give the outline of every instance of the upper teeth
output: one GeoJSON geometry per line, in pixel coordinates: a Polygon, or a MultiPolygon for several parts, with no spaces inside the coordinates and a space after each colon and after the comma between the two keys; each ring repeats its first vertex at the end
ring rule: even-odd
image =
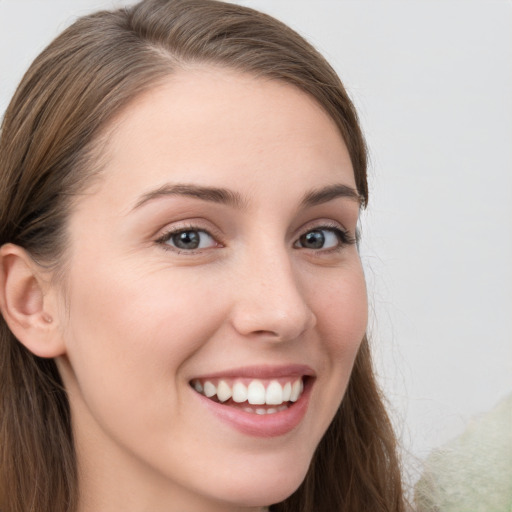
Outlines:
{"type": "Polygon", "coordinates": [[[216,396],[220,402],[224,402],[231,398],[238,403],[247,402],[254,405],[279,405],[289,401],[296,402],[304,389],[302,378],[291,381],[281,382],[277,380],[266,381],[254,379],[247,384],[239,380],[230,381],[223,379],[216,382],[209,380],[202,382],[198,380],[194,380],[192,384],[196,391],[210,398],[216,396]]]}

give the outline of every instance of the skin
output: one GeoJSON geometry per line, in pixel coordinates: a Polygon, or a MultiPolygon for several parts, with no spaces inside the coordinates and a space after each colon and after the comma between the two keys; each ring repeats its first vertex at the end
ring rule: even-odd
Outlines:
{"type": "Polygon", "coordinates": [[[330,226],[355,234],[360,204],[354,198],[340,197],[312,206],[301,205],[305,194],[338,183],[355,189],[352,165],[345,145],[333,121],[309,96],[289,85],[213,68],[201,67],[180,71],[130,104],[112,125],[102,175],[76,202],[68,225],[70,239],[65,288],[46,291],[59,297],[52,321],[62,348],[57,362],[70,398],[80,474],[81,497],[80,512],[109,511],[198,512],[255,510],[290,496],[303,479],[315,449],[340,404],[367,321],[367,304],[364,278],[356,245],[342,243],[330,226]],[[306,363],[316,373],[308,409],[300,425],[282,436],[260,437],[241,433],[200,406],[190,385],[191,378],[250,365],[268,366],[306,363]],[[168,183],[226,188],[239,195],[239,204],[227,204],[176,194],[146,196],[168,183]],[[179,251],[161,238],[171,230],[186,229],[203,230],[200,249],[179,251]],[[327,224],[325,248],[314,249],[301,245],[301,236],[327,224]]]}

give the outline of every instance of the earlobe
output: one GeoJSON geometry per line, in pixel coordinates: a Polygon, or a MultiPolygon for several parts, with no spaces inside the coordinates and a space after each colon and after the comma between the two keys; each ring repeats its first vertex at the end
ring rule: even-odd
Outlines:
{"type": "Polygon", "coordinates": [[[41,269],[24,249],[13,244],[5,244],[0,249],[0,309],[3,317],[16,338],[29,350],[38,356],[47,358],[56,357],[63,354],[64,350],[63,343],[55,321],[56,314],[54,302],[48,292],[48,284],[41,269]]]}

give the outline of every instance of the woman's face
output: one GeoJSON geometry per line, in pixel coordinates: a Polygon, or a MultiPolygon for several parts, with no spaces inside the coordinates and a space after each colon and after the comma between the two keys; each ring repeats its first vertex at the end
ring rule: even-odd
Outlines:
{"type": "Polygon", "coordinates": [[[367,320],[365,281],[354,239],[359,206],[349,154],[335,124],[309,96],[291,86],[215,68],[200,68],[180,72],[134,101],[112,126],[103,174],[77,201],[69,221],[70,245],[65,301],[59,326],[66,352],[57,361],[70,395],[84,507],[106,510],[195,511],[234,510],[281,501],[296,489],[304,477],[316,447],[342,400],[367,320]]]}

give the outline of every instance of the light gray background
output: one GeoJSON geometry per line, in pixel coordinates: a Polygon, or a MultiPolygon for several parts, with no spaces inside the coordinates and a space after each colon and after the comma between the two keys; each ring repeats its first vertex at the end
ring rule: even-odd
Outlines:
{"type": "MultiPolygon", "coordinates": [[[[414,461],[461,432],[474,414],[490,409],[512,389],[512,2],[504,0],[399,0],[250,0],[238,2],[266,11],[291,25],[316,45],[335,66],[358,108],[371,152],[371,202],[362,219],[364,241],[361,250],[367,276],[372,310],[371,331],[380,378],[389,398],[397,427],[407,454],[411,481],[416,478],[414,461]]],[[[131,3],[102,0],[0,0],[0,112],[4,111],[19,79],[34,57],[59,32],[80,15],[96,9],[131,3]]]]}

